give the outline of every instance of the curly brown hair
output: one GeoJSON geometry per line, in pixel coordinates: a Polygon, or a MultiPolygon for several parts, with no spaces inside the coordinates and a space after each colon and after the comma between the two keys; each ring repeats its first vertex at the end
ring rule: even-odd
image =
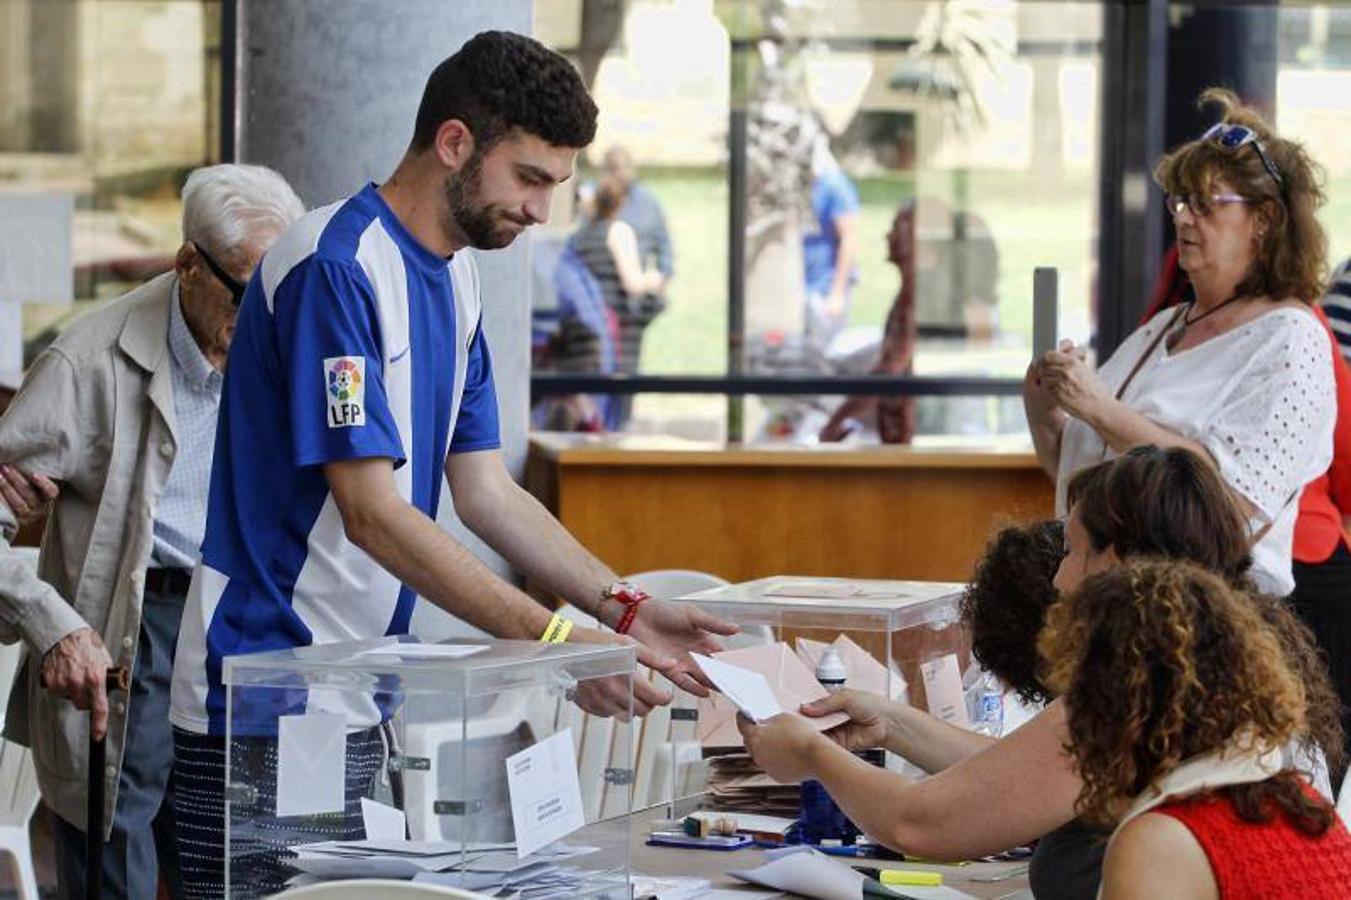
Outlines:
{"type": "MultiPolygon", "coordinates": [[[[1281,636],[1266,623],[1254,599],[1199,566],[1173,560],[1140,560],[1092,577],[1050,609],[1038,647],[1050,665],[1046,682],[1065,698],[1071,752],[1084,785],[1075,808],[1086,821],[1107,827],[1119,820],[1134,799],[1185,761],[1237,743],[1279,749],[1306,729],[1307,692],[1299,673],[1289,664],[1281,636]]],[[[1324,802],[1306,795],[1299,773],[1289,768],[1264,781],[1222,788],[1244,821],[1266,822],[1278,811],[1305,834],[1320,835],[1330,827],[1336,813],[1324,802]]]]}
{"type": "Polygon", "coordinates": [[[1037,637],[1043,625],[1046,610],[1057,599],[1053,579],[1064,554],[1064,526],[1060,521],[1050,520],[1023,526],[1019,525],[1002,528],[989,543],[961,599],[961,617],[971,630],[972,652],[983,667],[1015,691],[1025,703],[1047,702],[1054,696],[1038,677],[1037,637]]]}
{"type": "Polygon", "coordinates": [[[1254,108],[1243,105],[1233,91],[1212,87],[1201,94],[1197,106],[1219,105],[1222,123],[1250,128],[1281,177],[1280,183],[1266,169],[1258,152],[1247,144],[1229,148],[1214,140],[1194,139],[1163,155],[1154,168],[1153,178],[1165,191],[1175,194],[1210,194],[1216,181],[1222,180],[1238,193],[1252,201],[1252,209],[1267,223],[1250,273],[1236,287],[1237,294],[1280,300],[1293,297],[1311,306],[1322,295],[1327,273],[1327,238],[1316,214],[1325,201],[1323,170],[1300,143],[1277,136],[1254,108]]]}

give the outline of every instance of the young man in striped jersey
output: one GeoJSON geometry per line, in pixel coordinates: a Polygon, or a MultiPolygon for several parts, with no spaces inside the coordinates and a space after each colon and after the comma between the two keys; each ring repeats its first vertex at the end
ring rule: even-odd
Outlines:
{"type": "MultiPolygon", "coordinates": [[[[546,221],[553,189],[571,176],[577,154],[594,136],[596,109],[571,64],[528,37],[485,31],[436,68],[427,82],[409,150],[388,181],[303,217],[266,255],[243,300],[222,402],[202,559],[195,573],[177,650],[172,698],[183,878],[190,895],[211,896],[221,891],[225,701],[220,669],[224,656],[407,632],[416,594],[499,638],[540,639],[552,623],[549,611],[492,572],[434,522],[444,473],[457,512],[466,525],[528,577],[629,637],[574,628],[571,641],[636,640],[640,661],[667,674],[680,687],[703,694],[688,653],[717,648],[716,638],[735,629],[684,605],[636,599],[509,476],[501,455],[491,359],[482,329],[478,274],[466,248],[504,248],[529,226],[546,221]]],[[[273,891],[284,874],[267,862],[300,837],[281,826],[257,830],[263,844],[242,893],[273,891]]],[[[381,748],[376,728],[348,736],[348,787],[359,792],[353,773],[373,773],[381,748]]],[[[233,737],[274,735],[278,713],[304,711],[303,695],[296,709],[269,709],[254,720],[236,709],[233,737]]],[[[635,711],[641,714],[671,697],[642,679],[635,682],[635,711]]],[[[628,714],[626,694],[588,696],[592,712],[628,714]]]]}

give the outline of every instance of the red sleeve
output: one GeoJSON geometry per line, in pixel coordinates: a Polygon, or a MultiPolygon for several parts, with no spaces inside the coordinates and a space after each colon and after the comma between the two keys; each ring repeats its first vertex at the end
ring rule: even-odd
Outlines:
{"type": "Polygon", "coordinates": [[[1351,371],[1330,328],[1327,318],[1321,307],[1315,305],[1314,310],[1327,329],[1332,346],[1332,354],[1336,389],[1337,413],[1333,441],[1333,460],[1328,472],[1330,497],[1343,516],[1351,516],[1351,371]]]}

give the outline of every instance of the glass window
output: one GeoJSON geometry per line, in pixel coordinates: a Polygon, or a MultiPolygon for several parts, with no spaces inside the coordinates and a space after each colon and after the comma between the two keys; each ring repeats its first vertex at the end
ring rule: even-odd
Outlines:
{"type": "MultiPolygon", "coordinates": [[[[1070,2],[939,3],[926,0],[637,0],[622,4],[536,3],[538,37],[578,61],[601,110],[597,141],[585,160],[582,193],[553,241],[576,248],[583,269],[595,277],[611,333],[578,340],[576,306],[546,290],[537,310],[537,372],[615,371],[646,375],[725,375],[740,361],[745,375],[831,378],[872,373],[1019,379],[1031,354],[1031,271],[1041,265],[1060,269],[1061,335],[1084,343],[1092,336],[1102,18],[1101,4],[1070,2]],[[636,171],[640,206],[651,199],[664,212],[674,263],[645,307],[616,269],[608,222],[595,219],[596,201],[607,214],[613,204],[604,154],[614,146],[626,148],[636,171]],[[731,216],[742,215],[744,233],[728,234],[731,216]]],[[[907,405],[916,435],[995,435],[1026,430],[1018,398],[925,396],[907,405]]],[[[750,397],[730,404],[746,438],[814,441],[840,397],[750,397]]],[[[642,395],[616,428],[680,433],[693,423],[670,395],[642,395]]],[[[612,220],[644,226],[627,195],[612,220]]],[[[876,420],[866,418],[850,428],[856,438],[876,439],[876,420]]],[[[660,258],[638,237],[642,266],[660,269],[660,258]]]]}
{"type": "MultiPolygon", "coordinates": [[[[115,296],[170,267],[180,240],[179,189],[189,170],[217,160],[220,3],[195,0],[79,0],[54,4],[45,0],[6,0],[0,4],[0,205],[40,198],[43,222],[56,221],[57,235],[68,234],[74,282],[69,289],[45,289],[16,298],[22,305],[18,319],[25,365],[85,304],[115,296]]],[[[0,326],[0,341],[13,341],[17,335],[0,326]]]]}

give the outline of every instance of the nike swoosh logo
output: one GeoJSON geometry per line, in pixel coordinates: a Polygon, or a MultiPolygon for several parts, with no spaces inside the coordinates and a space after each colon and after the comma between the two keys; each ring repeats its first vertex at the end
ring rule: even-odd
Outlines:
{"type": "Polygon", "coordinates": [[[387,363],[392,364],[397,362],[401,359],[406,356],[411,348],[411,343],[397,354],[389,359],[387,363]]]}

